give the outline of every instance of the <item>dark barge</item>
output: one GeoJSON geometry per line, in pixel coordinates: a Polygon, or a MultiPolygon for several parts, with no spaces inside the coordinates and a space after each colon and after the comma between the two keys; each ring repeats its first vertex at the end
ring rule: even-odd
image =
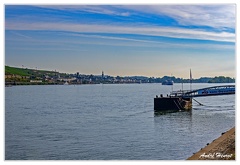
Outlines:
{"type": "MultiPolygon", "coordinates": [[[[168,94],[165,98],[162,94],[160,96],[156,96],[154,99],[154,111],[157,112],[167,112],[172,111],[170,112],[175,112],[183,110],[191,110],[192,108],[192,101],[193,97],[200,97],[213,96],[224,95],[235,94],[235,85],[224,85],[220,86],[216,86],[199,89],[192,90],[188,90],[182,91],[184,90],[175,91],[171,92],[169,96],[168,94]]],[[[200,105],[202,104],[198,102],[200,105]]],[[[195,99],[194,100],[197,102],[195,99]]]]}
{"type": "Polygon", "coordinates": [[[172,96],[163,97],[162,94],[159,98],[157,95],[154,99],[154,111],[157,112],[174,112],[186,110],[191,110],[192,108],[192,98],[184,98],[176,96],[172,97],[172,96]]]}

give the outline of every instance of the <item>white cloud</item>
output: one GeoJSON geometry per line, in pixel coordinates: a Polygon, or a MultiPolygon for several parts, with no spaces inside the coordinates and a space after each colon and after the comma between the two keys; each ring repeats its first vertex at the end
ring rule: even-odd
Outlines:
{"type": "Polygon", "coordinates": [[[87,11],[88,12],[122,16],[130,16],[132,13],[142,15],[140,14],[146,15],[151,14],[168,16],[173,18],[182,25],[191,26],[209,26],[217,29],[220,32],[207,31],[207,29],[193,29],[176,27],[156,26],[145,24],[134,23],[130,24],[124,24],[120,22],[109,23],[98,22],[86,24],[78,23],[70,23],[66,20],[54,18],[51,21],[51,17],[46,19],[46,18],[31,16],[27,15],[17,16],[18,19],[6,19],[6,23],[5,26],[6,30],[38,30],[61,31],[79,32],[88,33],[136,34],[140,35],[159,36],[177,38],[192,39],[209,40],[218,41],[235,42],[235,34],[222,30],[225,28],[230,28],[235,29],[235,5],[124,5],[120,6],[98,5],[47,5],[43,6],[37,6],[40,7],[75,12],[87,11]]]}
{"type": "Polygon", "coordinates": [[[105,25],[100,25],[84,24],[62,23],[49,23],[41,22],[43,23],[38,22],[34,23],[20,22],[11,22],[9,21],[5,23],[6,30],[37,30],[60,31],[78,32],[87,33],[100,33],[123,34],[136,34],[140,35],[159,36],[169,37],[176,38],[193,39],[208,40],[218,41],[235,42],[235,34],[226,32],[211,32],[200,30],[188,29],[180,28],[149,26],[127,26],[105,25]]]}
{"type": "MultiPolygon", "coordinates": [[[[97,43],[97,44],[108,45],[112,45],[127,46],[136,46],[155,47],[162,47],[167,48],[165,47],[172,48],[184,48],[203,49],[210,49],[221,50],[225,49],[232,50],[234,49],[234,45],[213,44],[205,43],[200,43],[202,44],[196,43],[187,44],[185,43],[178,43],[166,42],[155,41],[147,39],[137,39],[122,37],[112,37],[100,35],[92,35],[84,34],[70,33],[72,34],[67,34],[69,37],[69,35],[82,37],[89,38],[99,39],[110,40],[116,40],[114,41],[116,42],[110,42],[106,43],[102,41],[101,43],[97,43]],[[126,44],[122,45],[124,43],[120,42],[122,43],[119,45],[119,42],[117,43],[116,41],[123,41],[126,44]],[[144,43],[144,45],[142,44],[135,44],[138,43],[144,43]],[[134,45],[132,44],[135,43],[134,45]]],[[[94,44],[94,40],[89,43],[94,44]]]]}
{"type": "Polygon", "coordinates": [[[21,34],[16,32],[11,31],[11,33],[17,36],[22,37],[27,39],[31,39],[33,38],[26,35],[21,34]]]}
{"type": "Polygon", "coordinates": [[[61,10],[65,11],[78,12],[83,12],[81,11],[92,13],[99,14],[103,14],[117,16],[122,16],[127,17],[125,16],[130,16],[130,12],[124,11],[115,10],[117,9],[113,7],[115,6],[105,5],[42,5],[37,7],[45,8],[61,10]]]}
{"type": "Polygon", "coordinates": [[[142,13],[148,13],[156,15],[163,15],[174,18],[177,22],[183,25],[209,26],[215,28],[234,28],[235,30],[235,17],[236,13],[234,4],[222,4],[218,5],[151,5],[147,6],[139,5],[126,6],[124,5],[119,7],[142,13]]]}
{"type": "MultiPolygon", "coordinates": [[[[154,48],[173,49],[187,49],[208,50],[234,50],[235,45],[229,44],[222,44],[214,43],[216,44],[204,43],[179,43],[168,41],[163,41],[151,40],[151,38],[138,38],[138,39],[131,37],[117,37],[101,35],[85,34],[62,32],[58,32],[53,35],[49,34],[46,34],[51,35],[49,39],[33,38],[30,37],[28,38],[25,37],[25,33],[24,35],[20,33],[11,33],[20,37],[10,36],[6,35],[6,41],[18,43],[18,47],[22,47],[22,44],[28,45],[28,47],[39,46],[39,45],[44,46],[44,49],[48,47],[54,47],[54,50],[57,46],[57,49],[65,47],[72,47],[68,49],[78,48],[82,45],[98,45],[113,46],[136,47],[154,48]],[[61,36],[61,40],[54,38],[57,36],[61,36]]],[[[42,35],[46,35],[45,33],[42,33],[42,35]]],[[[159,51],[158,49],[153,51],[159,51]]],[[[10,47],[13,48],[13,46],[10,47]]],[[[149,51],[149,49],[146,50],[149,51]]]]}
{"type": "Polygon", "coordinates": [[[108,5],[51,5],[39,6],[39,7],[71,11],[73,12],[82,11],[93,13],[111,15],[126,16],[130,16],[132,12],[138,15],[143,13],[148,14],[158,15],[170,17],[174,19],[181,25],[185,25],[190,26],[188,25],[199,26],[209,26],[215,28],[231,28],[235,29],[235,18],[236,13],[234,4],[220,4],[218,5],[123,5],[119,6],[115,5],[116,6],[108,5]]]}

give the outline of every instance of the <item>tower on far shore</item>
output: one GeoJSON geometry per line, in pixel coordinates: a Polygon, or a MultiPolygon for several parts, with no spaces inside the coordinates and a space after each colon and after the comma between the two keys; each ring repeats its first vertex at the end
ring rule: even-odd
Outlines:
{"type": "Polygon", "coordinates": [[[102,70],[102,80],[104,77],[104,72],[102,70]]]}

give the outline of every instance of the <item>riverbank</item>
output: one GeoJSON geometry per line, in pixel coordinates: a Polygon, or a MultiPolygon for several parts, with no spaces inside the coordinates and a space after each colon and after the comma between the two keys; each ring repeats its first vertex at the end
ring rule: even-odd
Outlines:
{"type": "Polygon", "coordinates": [[[199,151],[187,159],[188,160],[235,160],[235,127],[224,133],[218,138],[214,140],[213,141],[212,143],[208,144],[207,145],[207,146],[203,148],[199,151]]]}

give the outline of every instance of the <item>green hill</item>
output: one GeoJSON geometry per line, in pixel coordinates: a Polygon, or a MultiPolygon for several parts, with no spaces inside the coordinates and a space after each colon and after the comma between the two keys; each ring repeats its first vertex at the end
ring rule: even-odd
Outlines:
{"type": "MultiPolygon", "coordinates": [[[[5,66],[5,75],[9,75],[11,76],[6,76],[5,81],[21,81],[40,80],[45,80],[46,77],[54,79],[57,81],[57,77],[66,78],[71,78],[75,77],[74,74],[61,73],[52,71],[40,70],[23,68],[19,68],[7,66],[5,66]]],[[[175,82],[173,83],[189,83],[189,79],[175,78],[174,76],[170,77],[169,76],[165,76],[161,78],[154,78],[150,77],[150,78],[142,76],[133,76],[131,77],[127,77],[129,80],[129,78],[133,80],[141,80],[142,82],[155,83],[160,83],[166,80],[171,80],[175,82]]],[[[193,79],[192,83],[234,83],[236,79],[228,77],[221,76],[217,77],[202,77],[198,79],[193,79]]],[[[96,76],[93,79],[93,75],[85,75],[83,76],[84,78],[82,79],[87,79],[91,78],[93,81],[98,79],[100,77],[96,76]]],[[[118,75],[116,78],[120,78],[118,75]]]]}
{"type": "Polygon", "coordinates": [[[23,68],[19,68],[7,66],[5,66],[5,84],[8,85],[33,85],[31,84],[37,85],[54,84],[58,83],[57,82],[57,80],[55,78],[59,75],[64,75],[66,74],[61,74],[57,72],[51,71],[40,70],[34,69],[23,68]],[[31,80],[35,80],[40,82],[34,82],[32,83],[31,80]],[[54,78],[56,82],[52,82],[51,79],[52,79],[54,78]],[[48,77],[50,80],[50,81],[45,79],[48,77]]]}
{"type": "Polygon", "coordinates": [[[7,66],[5,66],[5,75],[9,74],[12,75],[27,76],[38,76],[40,77],[44,75],[44,74],[46,75],[53,76],[57,73],[59,72],[50,71],[40,70],[31,69],[23,68],[19,68],[7,66]]]}
{"type": "Polygon", "coordinates": [[[31,71],[28,69],[17,68],[13,67],[5,66],[5,74],[7,74],[14,75],[12,74],[16,75],[25,76],[30,76],[32,71],[31,71]]]}

